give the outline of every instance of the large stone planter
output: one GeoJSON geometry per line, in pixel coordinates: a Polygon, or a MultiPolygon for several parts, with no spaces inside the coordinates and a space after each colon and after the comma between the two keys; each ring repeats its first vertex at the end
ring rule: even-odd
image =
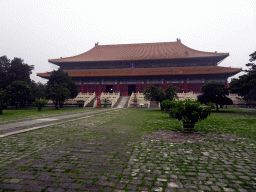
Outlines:
{"type": "Polygon", "coordinates": [[[196,124],[190,123],[183,123],[183,132],[186,133],[194,133],[194,125],[196,124]]]}

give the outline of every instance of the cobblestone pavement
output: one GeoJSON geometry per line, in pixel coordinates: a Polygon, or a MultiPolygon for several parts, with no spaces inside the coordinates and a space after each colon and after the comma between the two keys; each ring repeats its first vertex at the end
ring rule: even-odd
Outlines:
{"type": "Polygon", "coordinates": [[[184,134],[180,132],[160,131],[149,134],[139,134],[131,127],[125,124],[121,127],[115,126],[114,122],[123,118],[130,110],[121,110],[108,112],[102,115],[94,115],[76,122],[71,122],[0,139],[0,191],[70,191],[113,191],[117,192],[128,191],[256,191],[256,151],[255,142],[234,135],[197,133],[193,134],[184,134]]]}

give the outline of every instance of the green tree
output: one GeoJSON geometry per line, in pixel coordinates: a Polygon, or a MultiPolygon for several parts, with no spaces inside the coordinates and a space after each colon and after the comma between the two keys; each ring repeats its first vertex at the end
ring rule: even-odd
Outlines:
{"type": "Polygon", "coordinates": [[[3,89],[0,88],[0,114],[1,116],[3,112],[2,112],[4,108],[6,108],[8,105],[7,101],[5,97],[5,93],[3,89]]]}
{"type": "Polygon", "coordinates": [[[225,96],[224,97],[220,97],[219,99],[219,103],[222,108],[224,105],[232,105],[233,103],[233,101],[229,98],[225,96]]]}
{"type": "Polygon", "coordinates": [[[158,102],[162,102],[164,99],[165,101],[166,95],[164,91],[161,87],[155,86],[154,84],[150,84],[144,91],[143,89],[144,96],[146,100],[156,101],[158,102]]]}
{"type": "Polygon", "coordinates": [[[31,79],[30,80],[30,76],[32,73],[33,68],[34,70],[34,66],[33,65],[29,65],[25,63],[24,62],[21,58],[14,58],[11,62],[8,68],[6,69],[7,73],[7,79],[9,83],[10,84],[15,81],[25,81],[26,83],[30,83],[31,79]]]}
{"type": "Polygon", "coordinates": [[[0,88],[4,89],[8,86],[9,82],[7,78],[8,74],[8,69],[10,66],[10,61],[6,56],[2,56],[1,58],[0,56],[0,88]]]}
{"type": "Polygon", "coordinates": [[[10,103],[15,105],[17,110],[18,107],[23,107],[25,106],[27,101],[30,97],[31,92],[30,90],[30,86],[24,81],[14,81],[14,82],[7,86],[5,90],[5,97],[8,97],[8,99],[10,103]]]}
{"type": "Polygon", "coordinates": [[[46,104],[48,103],[48,100],[44,99],[37,99],[37,97],[33,103],[33,105],[34,105],[38,108],[38,112],[39,110],[40,112],[45,105],[46,104]]]}
{"type": "Polygon", "coordinates": [[[51,99],[54,103],[55,104],[55,108],[58,109],[58,108],[63,106],[61,105],[68,99],[72,98],[72,99],[76,97],[78,93],[78,91],[77,87],[70,77],[67,75],[69,74],[60,69],[56,70],[58,71],[53,71],[51,74],[49,81],[47,82],[46,89],[46,97],[47,99],[51,99]]]}
{"type": "MultiPolygon", "coordinates": [[[[232,79],[230,86],[231,93],[235,93],[243,97],[246,102],[255,101],[256,101],[256,64],[254,63],[249,63],[245,65],[250,68],[246,70],[243,70],[248,73],[239,77],[238,79],[232,79]]],[[[252,57],[248,60],[251,62],[256,60],[256,51],[248,56],[252,57]]]]}
{"type": "MultiPolygon", "coordinates": [[[[179,88],[170,84],[170,86],[169,84],[166,90],[166,94],[164,91],[161,87],[155,86],[154,84],[150,84],[144,91],[143,89],[144,96],[146,100],[150,100],[154,101],[161,102],[167,99],[173,101],[171,100],[178,99],[178,97],[176,93],[178,89],[179,88]]],[[[162,110],[164,110],[162,106],[161,109],[162,110]]]]}
{"type": "Polygon", "coordinates": [[[70,98],[70,92],[68,88],[67,84],[63,83],[59,84],[56,84],[52,87],[47,87],[46,90],[46,98],[52,100],[55,106],[55,109],[59,109],[59,107],[61,108],[63,103],[68,99],[70,98]]]}
{"type": "Polygon", "coordinates": [[[10,92],[10,89],[19,90],[19,87],[26,86],[31,83],[30,74],[31,74],[33,69],[34,69],[34,66],[32,65],[25,64],[23,60],[19,58],[15,58],[11,61],[6,57],[8,56],[4,56],[0,57],[0,87],[4,92],[4,100],[2,100],[4,103],[4,107],[8,107],[7,106],[9,100],[11,104],[15,104],[17,106],[15,107],[21,106],[25,106],[25,100],[27,101],[28,100],[27,96],[31,96],[29,93],[24,100],[25,96],[23,94],[21,99],[17,98],[16,99],[14,98],[20,94],[18,93],[25,94],[27,89],[26,89],[22,92],[23,91],[18,92],[20,93],[10,92]],[[9,87],[8,90],[7,89],[6,91],[7,87],[9,87]]]}
{"type": "Polygon", "coordinates": [[[28,101],[34,102],[35,100],[36,99],[40,99],[38,100],[46,98],[45,90],[46,88],[46,84],[42,84],[41,82],[37,82],[36,84],[36,82],[32,80],[29,85],[30,85],[32,94],[30,100],[28,101]]]}
{"type": "Polygon", "coordinates": [[[215,103],[217,110],[218,112],[219,110],[218,104],[219,105],[227,104],[224,102],[230,99],[225,96],[229,94],[227,87],[226,89],[224,83],[216,82],[212,81],[214,82],[207,83],[204,85],[203,86],[201,90],[203,94],[198,96],[198,101],[199,101],[206,104],[209,102],[215,103]]]}
{"type": "Polygon", "coordinates": [[[178,99],[177,92],[179,88],[175,86],[174,87],[171,83],[170,86],[169,84],[166,90],[166,99],[169,99],[171,101],[177,99],[178,99]]]}
{"type": "MultiPolygon", "coordinates": [[[[255,73],[256,71],[256,64],[254,63],[249,63],[245,65],[248,67],[252,67],[250,68],[248,69],[250,70],[245,70],[246,72],[251,73],[255,73]]],[[[248,56],[250,56],[250,57],[249,61],[252,62],[256,60],[256,51],[248,56]]]]}

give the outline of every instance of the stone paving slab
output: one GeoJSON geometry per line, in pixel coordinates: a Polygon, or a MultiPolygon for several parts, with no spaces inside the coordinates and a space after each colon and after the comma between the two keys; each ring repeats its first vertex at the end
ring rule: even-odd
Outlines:
{"type": "Polygon", "coordinates": [[[95,115],[88,118],[62,124],[43,129],[12,136],[0,139],[0,191],[118,191],[244,191],[256,191],[256,151],[255,142],[234,135],[205,133],[185,134],[180,132],[164,131],[159,131],[139,137],[134,136],[130,130],[122,127],[115,127],[111,122],[116,121],[119,117],[128,114],[127,109],[102,115],[95,115]]]}

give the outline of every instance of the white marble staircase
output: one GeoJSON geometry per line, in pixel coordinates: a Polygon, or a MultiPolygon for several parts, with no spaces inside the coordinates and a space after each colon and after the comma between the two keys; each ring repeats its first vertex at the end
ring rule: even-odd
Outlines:
{"type": "Polygon", "coordinates": [[[129,98],[129,96],[123,96],[118,106],[116,107],[119,108],[124,108],[126,103],[127,103],[127,102],[129,98]]]}

